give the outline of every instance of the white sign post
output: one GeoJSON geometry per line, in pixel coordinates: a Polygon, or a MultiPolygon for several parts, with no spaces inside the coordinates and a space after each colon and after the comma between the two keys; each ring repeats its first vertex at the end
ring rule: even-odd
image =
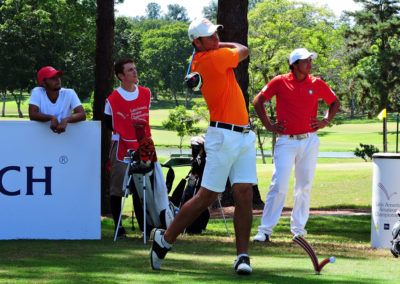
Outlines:
{"type": "Polygon", "coordinates": [[[0,239],[101,239],[100,195],[101,143],[101,127],[100,122],[90,121],[68,124],[66,132],[61,134],[56,134],[51,131],[48,123],[44,123],[28,121],[0,121],[0,130],[2,139],[0,139],[0,239]]]}
{"type": "Polygon", "coordinates": [[[372,198],[371,240],[371,244],[372,248],[391,248],[392,233],[391,235],[393,225],[398,221],[398,217],[396,211],[400,209],[400,154],[386,153],[378,153],[373,155],[373,175],[372,198]]]}

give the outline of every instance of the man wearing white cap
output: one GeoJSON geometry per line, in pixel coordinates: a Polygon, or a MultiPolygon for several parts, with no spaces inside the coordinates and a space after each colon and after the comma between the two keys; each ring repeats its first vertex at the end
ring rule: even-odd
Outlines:
{"type": "Polygon", "coordinates": [[[86,114],[78,97],[74,90],[70,89],[61,88],[61,81],[60,77],[64,74],[63,71],[57,70],[49,65],[39,70],[37,75],[39,86],[34,88],[31,92],[31,96],[29,102],[29,114],[30,120],[45,122],[50,120],[50,129],[55,133],[59,134],[65,131],[68,123],[78,122],[86,119],[86,114]]]}
{"type": "Polygon", "coordinates": [[[255,135],[248,127],[248,115],[244,98],[233,71],[239,62],[247,58],[249,53],[248,48],[238,43],[220,42],[217,32],[220,25],[214,25],[207,19],[194,20],[190,25],[188,32],[189,38],[196,50],[191,67],[191,71],[199,73],[203,81],[201,91],[210,111],[210,125],[207,131],[204,144],[207,157],[201,187],[196,195],[183,206],[167,230],[156,229],[152,231],[151,236],[153,243],[150,253],[152,269],[160,269],[162,261],[180,233],[211,204],[215,201],[219,193],[224,191],[228,176],[232,185],[235,202],[234,224],[236,239],[237,257],[234,263],[234,271],[239,274],[250,274],[252,270],[248,254],[248,246],[252,221],[252,184],[257,184],[256,166],[255,135]]]}
{"type": "Polygon", "coordinates": [[[268,242],[278,221],[283,208],[293,165],[295,166],[294,204],[291,216],[291,231],[293,235],[306,235],[305,226],[309,216],[310,193],[314,176],[320,143],[316,131],[327,126],[334,117],[340,106],[340,102],[334,93],[322,79],[310,75],[312,67],[312,60],[317,58],[317,54],[309,52],[306,48],[297,48],[290,54],[289,61],[291,72],[274,77],[261,91],[256,97],[253,102],[255,109],[263,124],[268,131],[278,133],[279,137],[275,145],[274,160],[274,170],[261,221],[258,232],[252,239],[256,242],[268,242]],[[277,122],[273,123],[269,120],[264,107],[265,101],[269,100],[276,95],[277,122]],[[330,106],[323,119],[317,119],[318,99],[322,99],[330,106]]]}

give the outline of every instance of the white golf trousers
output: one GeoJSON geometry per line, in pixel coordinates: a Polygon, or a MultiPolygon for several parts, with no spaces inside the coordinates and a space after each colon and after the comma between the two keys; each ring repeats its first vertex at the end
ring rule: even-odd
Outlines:
{"type": "Polygon", "coordinates": [[[269,191],[267,195],[264,209],[261,224],[258,228],[259,232],[265,233],[269,235],[273,234],[273,229],[278,222],[284,205],[291,173],[294,165],[295,169],[294,204],[291,216],[291,233],[296,234],[304,235],[308,232],[304,229],[309,216],[309,212],[310,194],[315,171],[320,141],[317,134],[313,132],[309,137],[301,140],[291,139],[287,136],[280,136],[277,141],[275,146],[274,161],[274,170],[269,191]]]}

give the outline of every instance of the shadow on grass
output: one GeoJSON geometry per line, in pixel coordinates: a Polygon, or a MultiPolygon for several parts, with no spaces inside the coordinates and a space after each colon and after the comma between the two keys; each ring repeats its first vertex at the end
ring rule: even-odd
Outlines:
{"type": "MultiPolygon", "coordinates": [[[[352,276],[347,272],[343,274],[332,272],[318,276],[314,274],[310,261],[304,251],[291,241],[288,220],[281,219],[277,227],[273,242],[269,244],[250,244],[249,253],[251,255],[254,272],[251,276],[238,276],[233,271],[233,263],[236,254],[233,236],[228,237],[222,220],[211,220],[206,231],[201,235],[191,236],[187,235],[181,236],[171,252],[166,257],[161,271],[154,271],[150,269],[149,253],[150,243],[144,244],[141,232],[128,230],[129,238],[113,242],[113,221],[105,218],[102,222],[102,240],[75,241],[17,240],[0,242],[0,282],[27,283],[130,283],[233,283],[241,282],[250,283],[329,283],[382,283],[385,279],[371,279],[363,275],[352,276]]],[[[311,238],[319,253],[329,254],[339,249],[343,242],[350,245],[358,242],[358,235],[363,243],[367,242],[369,221],[368,216],[337,217],[311,217],[307,227],[311,238]],[[330,237],[331,246],[326,246],[325,240],[330,237]],[[335,237],[341,240],[336,242],[335,237]]],[[[358,266],[362,260],[368,267],[368,261],[365,256],[361,257],[362,253],[354,253],[355,248],[349,251],[339,250],[343,257],[352,261],[357,260],[358,266]]],[[[124,220],[124,226],[129,229],[131,225],[128,220],[124,220]]],[[[232,220],[228,219],[228,226],[233,233],[232,220]]],[[[253,224],[253,234],[257,224],[253,224]]]]}

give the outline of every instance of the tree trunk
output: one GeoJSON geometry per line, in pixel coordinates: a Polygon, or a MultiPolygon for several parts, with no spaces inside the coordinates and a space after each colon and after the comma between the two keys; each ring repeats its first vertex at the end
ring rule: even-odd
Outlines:
{"type": "Polygon", "coordinates": [[[20,108],[22,95],[22,91],[20,91],[20,95],[18,97],[14,92],[13,90],[11,93],[11,94],[14,99],[15,102],[17,106],[18,116],[19,118],[23,118],[23,115],[20,108]]]}
{"type": "Polygon", "coordinates": [[[93,120],[97,120],[102,121],[101,150],[101,210],[102,214],[110,213],[109,190],[109,172],[105,166],[108,160],[108,155],[110,147],[110,132],[106,127],[104,123],[104,114],[105,100],[113,92],[114,77],[113,73],[114,68],[113,59],[114,37],[114,28],[115,24],[114,11],[114,0],[97,0],[96,36],[96,52],[95,59],[96,63],[95,70],[95,84],[93,108],[93,120]]]}
{"type": "MultiPolygon", "coordinates": [[[[277,134],[276,132],[272,132],[272,143],[271,141],[272,145],[272,165],[274,162],[274,158],[273,160],[275,150],[275,146],[277,138],[277,134]]],[[[275,121],[275,115],[274,110],[271,102],[269,108],[271,113],[270,115],[270,119],[273,121],[275,121]]]]}
{"type": "MultiPolygon", "coordinates": [[[[220,33],[220,38],[221,42],[236,42],[246,46],[248,46],[248,21],[247,17],[248,7],[248,0],[218,0],[217,23],[223,25],[224,27],[220,33]]],[[[248,110],[249,100],[248,88],[249,84],[249,73],[248,75],[249,57],[248,59],[241,61],[235,71],[236,78],[245,98],[247,110],[248,110]]],[[[260,195],[257,185],[253,189],[253,206],[257,207],[263,204],[260,195]]],[[[222,200],[229,200],[224,204],[233,204],[233,195],[231,190],[227,190],[223,193],[222,200]]]]}
{"type": "Polygon", "coordinates": [[[3,92],[1,96],[2,98],[2,115],[0,116],[5,117],[5,113],[6,97],[7,93],[5,90],[4,94],[3,92]]]}
{"type": "Polygon", "coordinates": [[[185,90],[185,108],[188,109],[189,101],[188,102],[189,97],[188,99],[189,93],[189,91],[187,87],[185,90]]]}
{"type": "Polygon", "coordinates": [[[19,98],[17,104],[19,118],[23,118],[23,114],[21,110],[21,106],[22,96],[23,91],[21,89],[20,91],[19,98]]]}
{"type": "Polygon", "coordinates": [[[18,116],[19,118],[23,118],[24,116],[22,114],[21,109],[21,105],[22,91],[20,91],[20,93],[19,98],[14,92],[13,90],[11,93],[11,95],[14,99],[16,106],[17,104],[18,116]]]}
{"type": "Polygon", "coordinates": [[[274,163],[274,159],[273,159],[275,151],[275,146],[277,138],[277,134],[278,133],[274,132],[272,134],[272,164],[274,163]]]}
{"type": "MultiPolygon", "coordinates": [[[[246,46],[248,46],[248,21],[247,17],[248,5],[248,0],[218,0],[217,23],[223,25],[224,27],[219,34],[221,42],[236,42],[246,46]]],[[[235,70],[235,74],[239,85],[241,88],[245,99],[247,108],[249,103],[249,96],[248,92],[249,80],[248,68],[249,64],[249,58],[242,61],[235,70]]]]}
{"type": "Polygon", "coordinates": [[[262,159],[263,164],[266,164],[264,151],[263,148],[263,143],[261,139],[261,131],[258,129],[256,130],[257,134],[258,144],[260,148],[262,159]]]}
{"type": "Polygon", "coordinates": [[[351,112],[350,119],[354,119],[354,115],[355,105],[354,100],[355,102],[354,95],[355,94],[351,94],[351,112]]]}
{"type": "Polygon", "coordinates": [[[179,102],[178,101],[177,96],[173,91],[172,95],[175,102],[175,105],[178,106],[179,106],[179,102]]]}

